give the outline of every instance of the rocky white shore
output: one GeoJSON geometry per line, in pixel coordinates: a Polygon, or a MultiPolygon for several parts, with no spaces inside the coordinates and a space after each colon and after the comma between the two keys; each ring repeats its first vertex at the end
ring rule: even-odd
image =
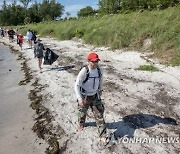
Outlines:
{"type": "MultiPolygon", "coordinates": [[[[152,59],[148,59],[147,54],[140,53],[136,51],[130,51],[126,52],[122,50],[113,51],[107,48],[99,47],[98,48],[85,44],[81,41],[60,41],[50,38],[41,38],[45,46],[50,48],[60,56],[56,62],[50,66],[43,66],[43,73],[39,72],[37,63],[37,59],[34,58],[33,49],[29,49],[25,41],[22,52],[15,43],[11,43],[6,39],[1,39],[1,41],[10,46],[20,54],[20,59],[25,59],[24,67],[27,68],[25,72],[26,78],[22,80],[21,85],[26,84],[30,85],[34,88],[29,92],[29,97],[32,102],[31,106],[35,109],[37,114],[33,128],[37,135],[49,143],[49,151],[54,152],[79,154],[90,153],[96,154],[115,153],[120,154],[125,153],[140,154],[153,153],[157,154],[161,153],[166,154],[173,153],[178,154],[180,151],[179,137],[180,131],[180,103],[180,67],[174,67],[162,65],[152,59]],[[114,132],[116,137],[115,145],[102,147],[97,138],[98,134],[93,118],[87,118],[87,127],[81,132],[76,132],[77,116],[77,105],[74,90],[74,83],[79,70],[86,61],[87,54],[92,51],[97,52],[101,60],[100,64],[104,71],[104,89],[102,97],[105,104],[105,119],[107,123],[108,132],[114,132]],[[141,71],[135,69],[142,65],[150,65],[150,64],[161,70],[157,72],[141,71]],[[173,138],[173,141],[169,141],[169,138],[173,138]],[[133,139],[139,139],[135,142],[133,139]]],[[[88,115],[91,115],[90,110],[88,115]]]]}

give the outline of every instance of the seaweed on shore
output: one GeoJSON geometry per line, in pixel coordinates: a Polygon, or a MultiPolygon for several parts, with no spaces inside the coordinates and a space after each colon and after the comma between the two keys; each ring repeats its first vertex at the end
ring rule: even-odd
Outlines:
{"type": "Polygon", "coordinates": [[[23,70],[25,75],[24,74],[25,78],[25,79],[20,81],[19,84],[20,85],[25,85],[30,82],[33,77],[32,76],[30,69],[27,65],[27,60],[23,60],[25,61],[21,63],[22,65],[21,70],[23,70]]]}
{"type": "MultiPolygon", "coordinates": [[[[45,153],[50,154],[58,154],[65,150],[67,142],[66,143],[65,145],[63,144],[62,148],[60,148],[58,140],[59,139],[64,135],[66,135],[64,130],[59,126],[53,126],[52,122],[54,119],[49,110],[43,106],[43,96],[40,94],[39,93],[43,88],[47,86],[48,85],[41,85],[38,83],[38,79],[35,79],[35,82],[31,85],[35,88],[29,92],[28,96],[31,102],[31,105],[32,109],[36,111],[37,117],[33,120],[35,120],[35,123],[32,129],[37,135],[40,138],[44,139],[49,145],[49,147],[47,147],[45,153]]],[[[27,64],[27,61],[23,54],[21,52],[14,48],[15,47],[4,42],[2,42],[4,45],[9,46],[13,54],[18,54],[18,56],[17,60],[23,60],[21,69],[22,70],[24,71],[24,77],[25,79],[20,81],[19,83],[20,87],[22,85],[26,85],[31,82],[31,81],[33,78],[32,72],[31,71],[27,64]]]]}
{"type": "Polygon", "coordinates": [[[59,139],[65,134],[65,131],[59,126],[53,126],[52,122],[54,119],[50,112],[47,108],[42,105],[43,101],[45,100],[41,94],[39,94],[46,85],[44,86],[38,83],[38,79],[36,79],[32,85],[35,88],[32,90],[30,90],[29,97],[32,103],[31,102],[31,107],[35,110],[38,116],[35,119],[36,121],[32,129],[38,136],[40,138],[44,139],[49,145],[45,152],[48,154],[58,154],[63,152],[62,148],[60,148],[58,140],[59,139]]]}

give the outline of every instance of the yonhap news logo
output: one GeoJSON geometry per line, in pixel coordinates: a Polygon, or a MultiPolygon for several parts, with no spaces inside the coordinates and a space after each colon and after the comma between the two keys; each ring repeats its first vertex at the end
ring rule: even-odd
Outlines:
{"type": "Polygon", "coordinates": [[[171,144],[180,143],[180,139],[179,136],[173,137],[157,137],[159,136],[153,137],[137,137],[129,138],[126,136],[123,137],[118,140],[120,143],[128,144],[126,143],[132,143],[136,144],[134,143],[148,144],[152,143],[161,144],[166,144],[164,143],[168,144],[171,144]]]}

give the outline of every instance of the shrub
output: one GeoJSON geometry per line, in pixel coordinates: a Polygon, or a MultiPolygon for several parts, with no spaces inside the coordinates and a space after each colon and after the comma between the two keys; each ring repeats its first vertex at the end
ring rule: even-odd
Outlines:
{"type": "Polygon", "coordinates": [[[142,65],[140,66],[135,70],[147,71],[156,72],[160,70],[152,65],[142,65]]]}
{"type": "Polygon", "coordinates": [[[80,37],[84,36],[84,30],[82,29],[76,29],[73,34],[76,38],[77,37],[82,38],[80,37]]]}

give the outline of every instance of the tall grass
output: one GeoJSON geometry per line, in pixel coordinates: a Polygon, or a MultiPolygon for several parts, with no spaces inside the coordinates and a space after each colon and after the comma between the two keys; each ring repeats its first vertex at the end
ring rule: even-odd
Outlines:
{"type": "Polygon", "coordinates": [[[81,37],[87,43],[92,44],[98,46],[107,46],[113,49],[122,48],[126,48],[133,49],[141,51],[154,51],[156,56],[165,62],[174,65],[180,65],[180,10],[180,6],[176,6],[162,11],[145,11],[141,13],[136,12],[127,14],[109,15],[102,16],[98,17],[88,17],[83,19],[62,21],[47,22],[43,22],[38,24],[27,25],[23,27],[23,32],[30,28],[38,32],[42,36],[49,35],[61,40],[67,39],[71,39],[74,37],[81,37]],[[151,39],[152,43],[148,48],[144,48],[144,40],[151,39]]]}
{"type": "Polygon", "coordinates": [[[160,71],[160,70],[152,65],[143,65],[139,66],[136,70],[147,71],[156,72],[160,71]]]}

